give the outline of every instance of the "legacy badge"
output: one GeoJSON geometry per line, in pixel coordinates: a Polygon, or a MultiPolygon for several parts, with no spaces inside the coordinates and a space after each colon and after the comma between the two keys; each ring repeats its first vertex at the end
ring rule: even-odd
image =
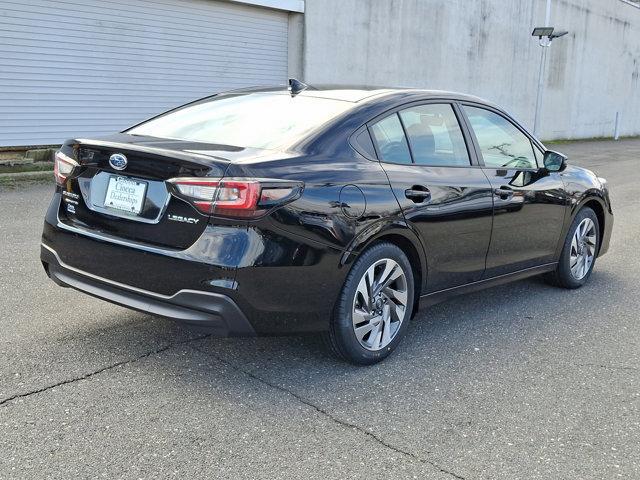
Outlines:
{"type": "Polygon", "coordinates": [[[193,224],[197,224],[199,221],[199,219],[190,217],[179,216],[177,215],[169,214],[168,217],[169,220],[174,221],[185,223],[193,224]]]}

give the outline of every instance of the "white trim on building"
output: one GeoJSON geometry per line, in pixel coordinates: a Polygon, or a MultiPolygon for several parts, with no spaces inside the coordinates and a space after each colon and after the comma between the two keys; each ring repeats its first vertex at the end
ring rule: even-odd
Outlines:
{"type": "Polygon", "coordinates": [[[304,13],[305,7],[305,0],[228,0],[236,3],[240,3],[286,11],[298,13],[304,13]]]}

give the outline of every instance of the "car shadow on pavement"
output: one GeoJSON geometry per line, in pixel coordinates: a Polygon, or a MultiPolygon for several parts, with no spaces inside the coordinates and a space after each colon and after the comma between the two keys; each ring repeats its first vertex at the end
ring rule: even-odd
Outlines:
{"type": "MultiPolygon", "coordinates": [[[[546,323],[550,328],[569,304],[597,289],[602,282],[613,287],[616,279],[608,272],[595,271],[589,285],[577,291],[564,290],[549,286],[538,277],[450,299],[445,302],[420,310],[413,320],[407,336],[399,350],[385,362],[405,361],[426,347],[434,347],[442,341],[447,340],[442,346],[450,351],[455,348],[472,348],[486,336],[493,338],[510,329],[522,328],[533,320],[537,328],[543,328],[546,323]]],[[[221,338],[211,337],[206,329],[185,326],[171,321],[134,312],[128,312],[116,322],[112,321],[105,327],[92,327],[64,340],[89,342],[90,349],[101,347],[120,351],[132,342],[145,344],[149,347],[160,346],[168,342],[184,342],[192,338],[201,351],[213,353],[239,365],[260,365],[263,372],[268,365],[311,365],[316,368],[325,367],[358,370],[362,367],[354,367],[332,357],[329,353],[320,334],[249,338],[221,338]]]]}
{"type": "MultiPolygon", "coordinates": [[[[204,377],[196,374],[192,379],[186,372],[204,370],[209,372],[205,384],[215,380],[228,385],[236,380],[237,395],[252,381],[260,381],[274,388],[285,388],[306,396],[319,387],[338,395],[343,388],[360,388],[365,396],[370,386],[364,381],[372,374],[385,376],[387,387],[395,382],[405,384],[411,371],[425,379],[436,379],[453,371],[481,369],[483,362],[508,361],[510,353],[517,352],[522,358],[536,354],[538,342],[570,327],[576,319],[566,314],[604,284],[615,287],[616,279],[608,272],[595,272],[591,283],[576,292],[549,287],[538,277],[455,298],[422,310],[415,317],[406,337],[396,352],[381,364],[368,367],[357,367],[336,359],[329,354],[321,334],[297,336],[246,338],[217,338],[210,336],[206,330],[188,327],[168,320],[118,309],[103,328],[93,324],[72,337],[60,337],[56,343],[68,350],[77,349],[75,358],[87,358],[87,366],[109,358],[115,365],[132,364],[144,358],[146,367],[158,357],[162,357],[160,371],[171,376],[171,358],[176,359],[181,381],[195,388],[204,377]],[[483,352],[491,352],[492,358],[482,358],[483,352]],[[220,378],[235,371],[231,378],[220,378]],[[172,356],[172,351],[181,353],[172,356]]],[[[151,374],[158,374],[158,368],[153,368],[151,374]]]]}

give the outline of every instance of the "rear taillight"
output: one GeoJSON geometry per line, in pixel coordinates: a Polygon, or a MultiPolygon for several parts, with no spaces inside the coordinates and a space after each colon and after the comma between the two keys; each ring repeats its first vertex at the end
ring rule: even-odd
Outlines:
{"type": "Polygon", "coordinates": [[[258,217],[264,214],[274,207],[285,204],[298,198],[302,190],[302,183],[273,180],[251,179],[230,179],[176,178],[168,181],[175,187],[175,192],[181,197],[187,200],[202,213],[234,217],[258,217]]]}
{"type": "Polygon", "coordinates": [[[60,151],[55,152],[54,165],[54,176],[57,184],[62,185],[66,182],[67,177],[72,173],[73,169],[79,165],[75,160],[60,151]]]}

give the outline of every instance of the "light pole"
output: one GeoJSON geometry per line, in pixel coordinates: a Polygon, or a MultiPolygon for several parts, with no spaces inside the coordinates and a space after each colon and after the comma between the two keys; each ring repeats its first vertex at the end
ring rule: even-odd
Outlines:
{"type": "Polygon", "coordinates": [[[531,36],[538,37],[540,46],[542,47],[539,71],[538,85],[536,99],[534,122],[534,134],[538,135],[539,131],[542,107],[545,74],[546,56],[547,48],[550,46],[553,39],[566,35],[568,31],[560,31],[556,32],[554,27],[550,27],[551,9],[551,0],[547,0],[545,20],[545,27],[535,27],[531,36]]]}

